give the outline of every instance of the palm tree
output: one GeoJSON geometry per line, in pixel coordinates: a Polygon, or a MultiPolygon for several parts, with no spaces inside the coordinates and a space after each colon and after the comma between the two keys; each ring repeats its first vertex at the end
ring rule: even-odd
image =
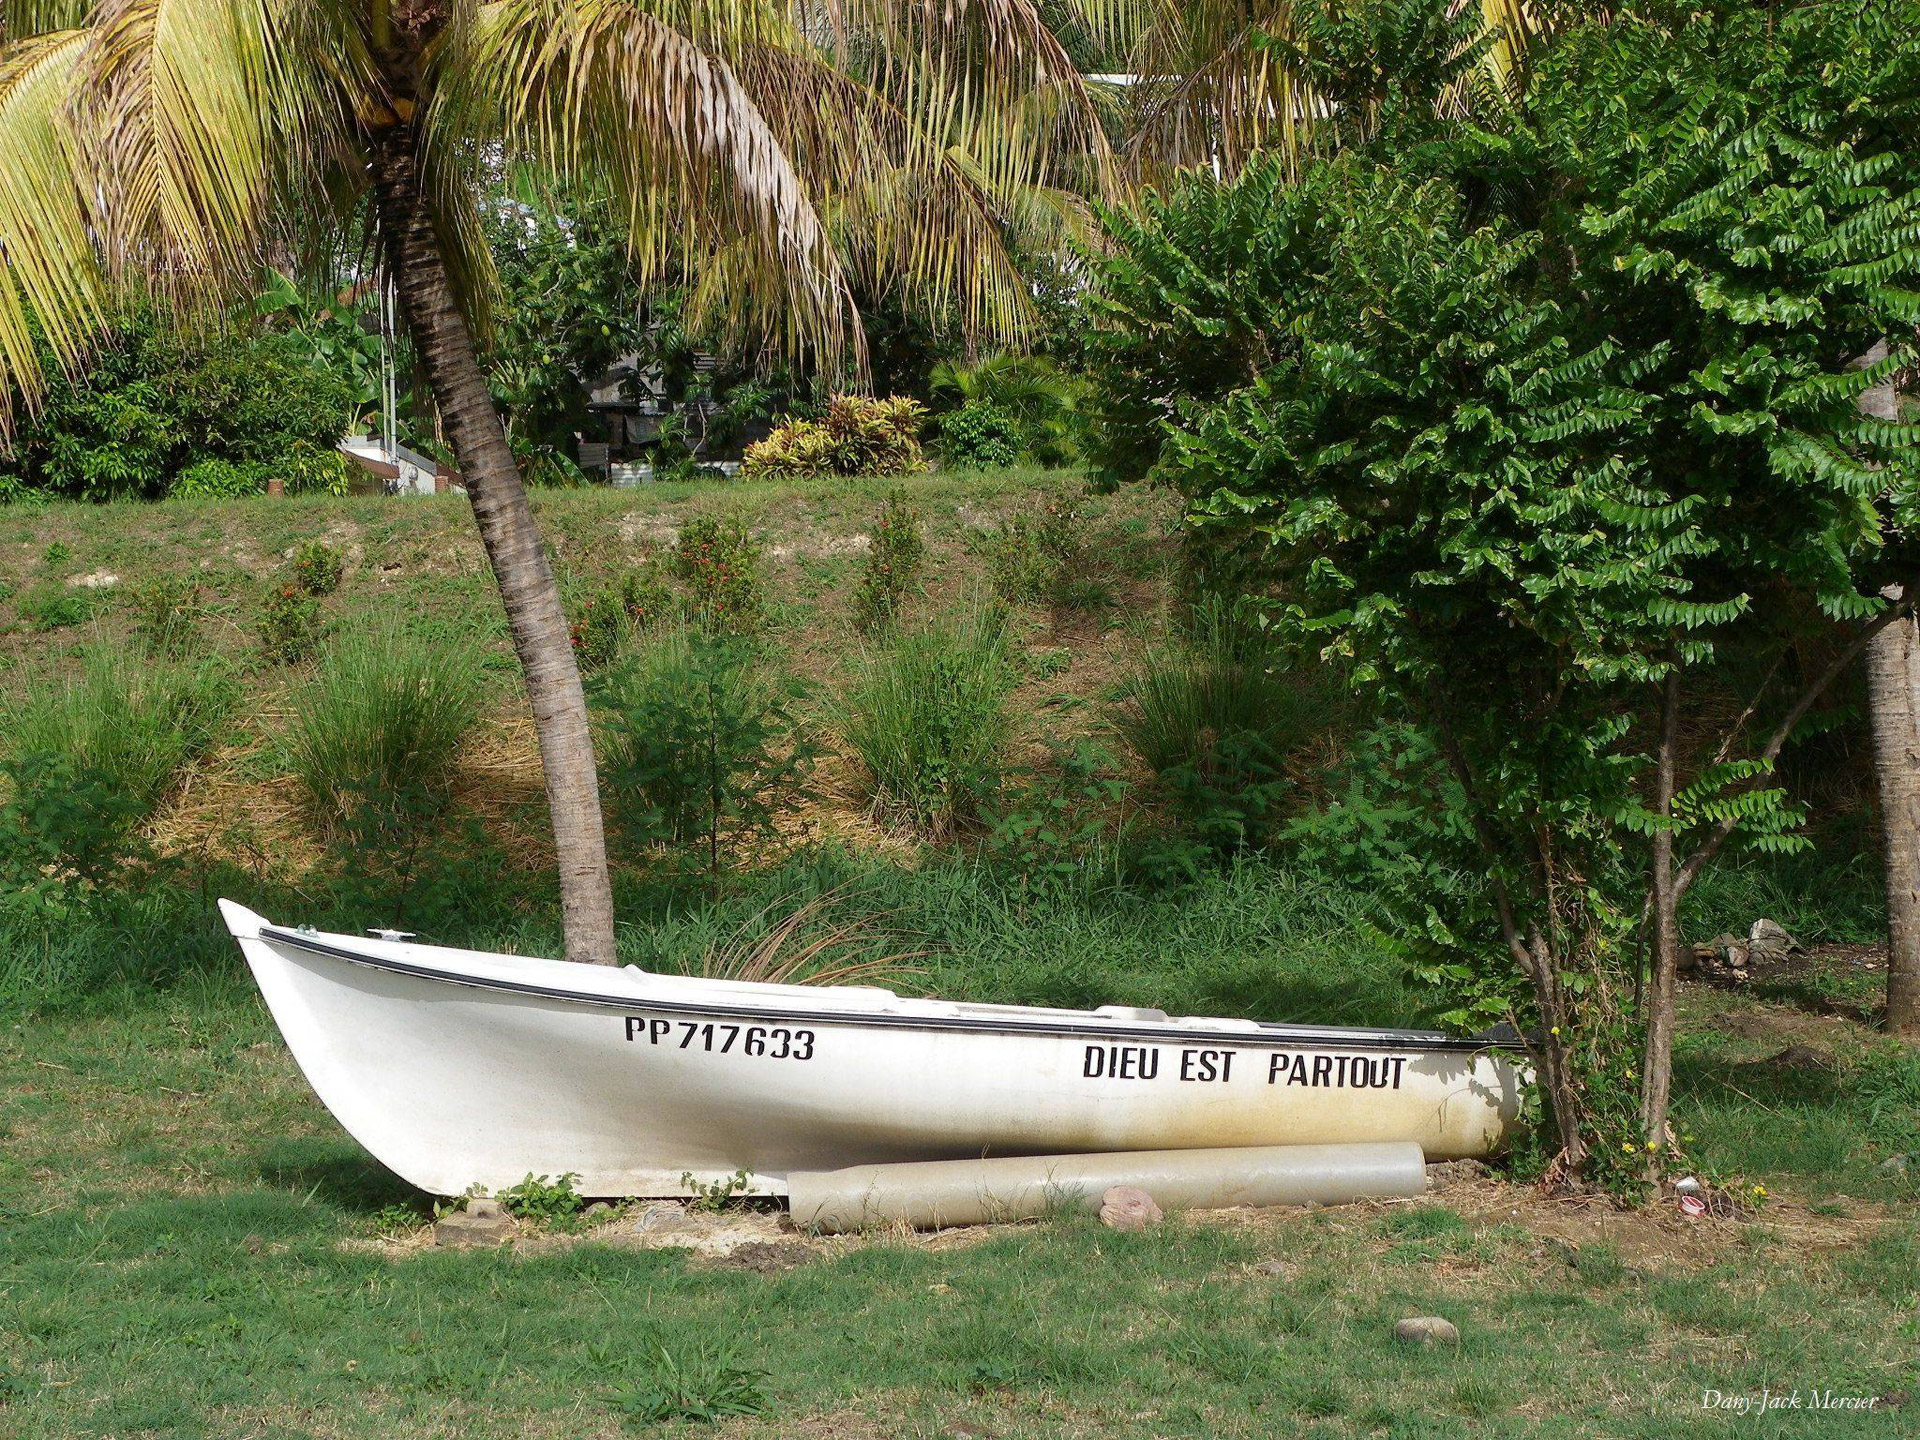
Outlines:
{"type": "Polygon", "coordinates": [[[552,819],[569,958],[613,962],[613,912],[588,716],[557,586],[520,476],[477,360],[490,274],[475,198],[489,173],[522,162],[607,191],[622,203],[642,276],[694,265],[701,311],[810,355],[826,373],[861,368],[851,283],[937,297],[976,334],[1018,329],[1028,300],[1001,240],[1001,219],[1105,176],[1105,142],[1079,74],[1026,0],[594,0],[0,0],[0,371],[0,426],[41,387],[36,330],[66,367],[81,365],[121,299],[136,291],[183,314],[217,313],[254,285],[267,256],[334,254],[369,227],[461,471],[502,598],[534,714],[552,819]]]}
{"type": "Polygon", "coordinates": [[[1542,24],[1527,0],[1454,0],[1439,9],[1425,0],[1392,0],[1371,6],[1295,0],[1168,0],[1124,12],[1131,20],[1121,26],[1128,82],[1124,106],[1125,157],[1136,174],[1149,178],[1182,167],[1205,167],[1236,174],[1255,154],[1279,152],[1294,162],[1338,144],[1343,135],[1368,126],[1380,97],[1359,95],[1343,64],[1394,85],[1430,79],[1456,60],[1460,36],[1477,32],[1489,42],[1471,60],[1472,75],[1446,87],[1448,103],[1459,110],[1470,106],[1473,85],[1482,81],[1511,86],[1542,24]],[[1329,99],[1327,80],[1343,80],[1344,115],[1329,99]],[[1341,44],[1327,47],[1337,30],[1341,44]]]}

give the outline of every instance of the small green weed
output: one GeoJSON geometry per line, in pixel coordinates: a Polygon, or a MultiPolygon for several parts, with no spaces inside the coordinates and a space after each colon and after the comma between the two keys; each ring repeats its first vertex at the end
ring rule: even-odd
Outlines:
{"type": "Polygon", "coordinates": [[[495,1197],[507,1211],[518,1218],[544,1224],[563,1224],[577,1217],[584,1207],[583,1199],[574,1187],[580,1175],[569,1173],[555,1177],[528,1175],[519,1183],[499,1192],[495,1197]]]}
{"type": "Polygon", "coordinates": [[[765,1371],[739,1362],[732,1349],[703,1339],[677,1355],[656,1339],[644,1348],[640,1374],[607,1396],[608,1403],[630,1423],[647,1424],[681,1421],[710,1424],[727,1419],[758,1415],[766,1408],[765,1371]]]}
{"type": "Polygon", "coordinates": [[[91,592],[62,585],[45,583],[31,589],[19,599],[17,609],[22,620],[32,629],[42,631],[68,628],[85,623],[94,614],[91,592]]]}
{"type": "Polygon", "coordinates": [[[742,1194],[750,1187],[751,1182],[748,1171],[740,1169],[721,1181],[701,1182],[696,1179],[691,1171],[683,1172],[680,1178],[681,1186],[690,1192],[689,1209],[703,1212],[716,1213],[725,1209],[735,1196],[742,1194]]]}

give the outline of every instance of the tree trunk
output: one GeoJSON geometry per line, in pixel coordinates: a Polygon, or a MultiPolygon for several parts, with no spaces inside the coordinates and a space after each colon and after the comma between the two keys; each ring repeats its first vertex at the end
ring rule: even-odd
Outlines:
{"type": "Polygon", "coordinates": [[[601,964],[615,963],[613,910],[595,762],[585,698],[559,593],[516,463],[484,379],[450,278],[421,181],[417,137],[409,116],[415,107],[403,100],[401,114],[369,134],[371,174],[384,257],[453,451],[457,458],[498,586],[533,709],[553,828],[568,959],[601,964]]]}
{"type": "Polygon", "coordinates": [[[1641,1123],[1647,1143],[1654,1147],[1647,1155],[1647,1179],[1657,1181],[1662,1165],[1662,1152],[1668,1144],[1673,1049],[1676,1021],[1676,976],[1680,941],[1678,911],[1680,894],[1675,875],[1672,821],[1675,780],[1680,681],[1679,658],[1674,655],[1662,692],[1655,803],[1659,826],[1653,834],[1650,954],[1643,1003],[1646,1031],[1642,1070],[1641,1123]]]}
{"type": "Polygon", "coordinates": [[[1920,696],[1920,626],[1910,614],[1888,626],[1868,644],[1866,655],[1868,693],[1882,826],[1889,939],[1887,1026],[1890,1033],[1920,1039],[1920,696]]]}
{"type": "MultiPolygon", "coordinates": [[[[1920,1039],[1920,693],[1920,632],[1911,613],[1883,629],[1869,643],[1866,653],[1868,694],[1882,826],[1889,941],[1887,1028],[1891,1034],[1920,1039]]],[[[1866,391],[1857,403],[1864,414],[1891,422],[1898,419],[1897,395],[1891,382],[1866,391]]],[[[1884,341],[1863,357],[1862,364],[1877,363],[1888,354],[1884,341]]],[[[1888,590],[1889,600],[1903,598],[1899,587],[1888,590]]]]}

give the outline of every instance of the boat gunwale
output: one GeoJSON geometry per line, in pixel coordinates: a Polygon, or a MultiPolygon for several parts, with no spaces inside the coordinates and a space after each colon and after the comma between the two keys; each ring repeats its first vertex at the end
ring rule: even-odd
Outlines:
{"type": "Polygon", "coordinates": [[[1092,1036],[1106,1039],[1267,1048],[1291,1041],[1292,1048],[1406,1051],[1422,1050],[1458,1054],[1524,1055],[1524,1045],[1511,1040],[1381,1028],[1296,1026],[1285,1022],[1255,1022],[1262,1030],[1212,1030],[1146,1021],[1122,1023],[1091,1015],[1086,1022],[1062,1019],[1004,1020],[980,1016],[915,1015],[857,1010],[808,1010],[768,1005],[729,1004],[725,1001],[699,1002],[601,994],[502,978],[461,974],[336,945],[311,934],[262,922],[258,939],[384,971],[473,988],[597,1006],[627,1012],[652,1012],[759,1019],[767,1022],[1054,1037],[1092,1036]]]}

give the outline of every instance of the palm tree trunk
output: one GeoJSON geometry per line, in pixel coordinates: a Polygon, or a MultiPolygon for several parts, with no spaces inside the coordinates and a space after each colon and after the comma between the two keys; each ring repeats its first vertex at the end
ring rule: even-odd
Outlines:
{"type": "MultiPolygon", "coordinates": [[[[1887,1028],[1891,1034],[1920,1039],[1920,627],[1911,613],[1884,628],[1869,643],[1865,658],[1875,766],[1881,810],[1889,939],[1887,1028]]],[[[1857,402],[1861,412],[1891,423],[1898,420],[1898,398],[1892,383],[1866,390],[1857,402]]],[[[1859,363],[1874,364],[1886,357],[1888,347],[1881,341],[1859,363]]],[[[1887,596],[1896,602],[1902,596],[1897,586],[1887,596]]]]}
{"type": "Polygon", "coordinates": [[[613,911],[596,768],[585,698],[559,593],[522,480],[478,362],[472,338],[454,290],[423,189],[414,127],[403,120],[372,132],[370,148],[375,206],[386,264],[395,282],[399,303],[460,468],[504,606],[531,700],[553,828],[568,959],[601,964],[615,963],[613,911]]]}

